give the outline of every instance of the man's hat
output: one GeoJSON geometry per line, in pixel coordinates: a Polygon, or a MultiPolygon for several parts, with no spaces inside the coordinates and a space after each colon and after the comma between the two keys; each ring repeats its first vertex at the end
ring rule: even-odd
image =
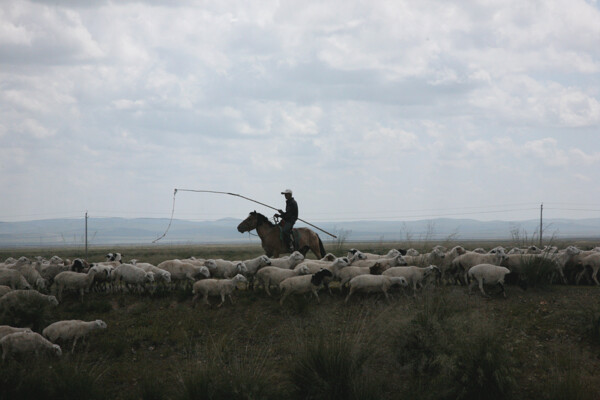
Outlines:
{"type": "Polygon", "coordinates": [[[282,192],[280,193],[282,194],[286,194],[290,193],[288,194],[292,195],[292,190],[290,189],[286,189],[282,192]]]}

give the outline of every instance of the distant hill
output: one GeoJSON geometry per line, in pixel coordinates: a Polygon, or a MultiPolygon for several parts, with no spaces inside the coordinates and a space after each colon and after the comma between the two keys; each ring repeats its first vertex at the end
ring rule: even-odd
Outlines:
{"type": "MultiPolygon", "coordinates": [[[[403,241],[409,239],[415,241],[427,239],[442,240],[447,238],[460,239],[510,239],[516,232],[522,237],[530,237],[539,230],[539,220],[515,221],[480,221],[469,219],[456,219],[442,218],[437,219],[401,222],[373,221],[321,222],[317,224],[324,230],[344,237],[349,241],[403,241]]],[[[85,225],[84,219],[50,219],[22,222],[0,222],[0,247],[27,246],[63,246],[84,245],[85,225]]],[[[145,218],[128,219],[122,218],[88,218],[88,244],[93,245],[108,245],[149,244],[164,233],[169,223],[169,219],[145,218]]],[[[223,243],[249,243],[260,242],[256,236],[238,233],[236,228],[241,220],[232,218],[227,218],[214,221],[203,221],[173,220],[168,233],[159,243],[164,244],[223,243]]],[[[544,237],[567,238],[600,238],[600,218],[582,220],[554,219],[544,221],[544,237]]],[[[319,233],[324,241],[334,240],[325,234],[319,233]]],[[[306,226],[299,222],[296,226],[306,226]]]]}

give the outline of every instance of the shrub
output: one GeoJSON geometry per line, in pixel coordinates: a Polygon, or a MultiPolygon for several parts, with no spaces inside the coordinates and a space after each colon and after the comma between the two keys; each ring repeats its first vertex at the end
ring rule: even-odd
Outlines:
{"type": "Polygon", "coordinates": [[[364,369],[366,363],[370,355],[370,347],[364,335],[343,333],[337,337],[329,338],[323,334],[314,342],[307,340],[303,343],[295,356],[289,372],[289,379],[293,389],[293,397],[303,399],[358,399],[381,398],[382,388],[367,378],[364,369]]]}

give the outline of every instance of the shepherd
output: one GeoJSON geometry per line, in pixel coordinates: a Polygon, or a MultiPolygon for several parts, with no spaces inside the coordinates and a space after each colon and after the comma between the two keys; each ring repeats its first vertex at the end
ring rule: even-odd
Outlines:
{"type": "Polygon", "coordinates": [[[290,251],[290,253],[294,251],[293,239],[291,236],[293,227],[298,218],[299,213],[297,201],[292,197],[292,189],[285,189],[281,194],[285,195],[286,203],[286,210],[285,212],[280,209],[278,210],[279,214],[275,214],[274,217],[279,217],[283,220],[282,237],[284,244],[290,251]]]}

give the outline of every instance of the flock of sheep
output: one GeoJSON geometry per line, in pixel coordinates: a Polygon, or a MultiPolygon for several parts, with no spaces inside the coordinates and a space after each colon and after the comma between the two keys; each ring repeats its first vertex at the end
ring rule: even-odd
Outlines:
{"type": "MultiPolygon", "coordinates": [[[[414,297],[421,287],[430,281],[437,284],[469,284],[469,293],[476,285],[485,297],[484,285],[500,287],[505,298],[504,285],[508,275],[516,283],[524,283],[527,263],[543,261],[550,265],[552,281],[579,284],[582,278],[599,285],[597,274],[600,267],[600,247],[585,252],[573,246],[560,250],[555,247],[537,248],[533,246],[525,249],[515,248],[509,250],[499,247],[487,251],[480,249],[469,251],[461,246],[456,246],[449,250],[441,246],[435,246],[430,253],[421,254],[414,249],[404,250],[392,249],[385,255],[371,254],[352,248],[344,258],[328,254],[322,260],[307,260],[299,251],[285,257],[271,259],[266,256],[240,261],[195,258],[166,260],[157,265],[133,260],[125,264],[120,253],[109,253],[105,262],[89,263],[84,259],[66,260],[54,256],[48,260],[39,257],[34,260],[23,257],[17,259],[9,258],[0,264],[0,319],[7,312],[16,313],[27,308],[56,306],[66,292],[76,293],[82,302],[86,292],[93,291],[111,293],[118,292],[141,293],[172,289],[177,287],[192,291],[194,307],[200,298],[207,305],[211,296],[221,297],[220,308],[228,298],[233,305],[232,293],[242,284],[253,290],[264,290],[270,297],[274,288],[279,290],[281,304],[292,294],[312,293],[319,302],[318,292],[322,287],[332,293],[331,283],[335,282],[341,292],[346,292],[345,303],[357,292],[383,293],[387,300],[391,287],[410,287],[414,297]]],[[[12,355],[49,353],[61,355],[61,348],[55,343],[72,341],[72,352],[78,340],[94,330],[107,328],[102,320],[90,321],[69,320],[55,322],[44,329],[41,335],[28,329],[0,325],[0,343],[3,359],[12,355]]]]}

